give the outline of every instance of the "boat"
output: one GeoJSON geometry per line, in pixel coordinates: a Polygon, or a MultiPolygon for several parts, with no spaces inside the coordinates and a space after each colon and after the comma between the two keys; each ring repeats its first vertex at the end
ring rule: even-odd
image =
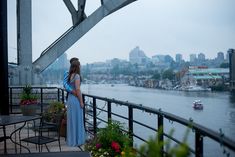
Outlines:
{"type": "Polygon", "coordinates": [[[202,110],[203,109],[203,105],[201,101],[199,100],[195,100],[193,103],[193,108],[196,110],[202,110]]]}
{"type": "Polygon", "coordinates": [[[181,90],[186,91],[193,92],[206,91],[211,91],[211,88],[205,88],[200,86],[194,85],[190,85],[188,86],[182,87],[181,90]]]}

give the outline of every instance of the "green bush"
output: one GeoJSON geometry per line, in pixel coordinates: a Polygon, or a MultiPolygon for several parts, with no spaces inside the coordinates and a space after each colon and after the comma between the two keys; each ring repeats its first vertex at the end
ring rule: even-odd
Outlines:
{"type": "MultiPolygon", "coordinates": [[[[85,150],[91,152],[92,157],[160,157],[162,153],[162,149],[164,146],[164,150],[166,153],[162,156],[167,157],[187,157],[190,155],[189,148],[186,142],[188,137],[189,129],[187,131],[184,136],[182,144],[175,145],[172,147],[170,147],[170,140],[161,141],[160,138],[162,134],[162,129],[160,129],[155,137],[150,137],[150,139],[144,144],[139,147],[141,148],[136,149],[131,147],[130,144],[131,141],[128,135],[128,134],[123,132],[123,127],[120,122],[114,121],[109,121],[108,125],[105,128],[99,129],[97,135],[92,139],[85,144],[85,150]]],[[[170,130],[172,131],[168,134],[172,137],[174,130],[170,130]]]]}
{"type": "Polygon", "coordinates": [[[62,115],[60,114],[65,114],[65,106],[62,102],[56,101],[52,101],[54,102],[50,102],[48,109],[43,114],[44,119],[49,122],[55,122],[57,120],[57,116],[62,115]]]}
{"type": "Polygon", "coordinates": [[[85,150],[90,151],[93,157],[101,157],[99,156],[108,157],[116,157],[120,156],[124,154],[130,154],[132,153],[128,153],[133,149],[131,148],[130,147],[130,141],[131,141],[127,133],[123,132],[122,130],[124,129],[123,125],[119,122],[117,121],[113,121],[109,120],[108,124],[105,128],[99,129],[95,138],[88,142],[87,143],[85,146],[85,150]]]}

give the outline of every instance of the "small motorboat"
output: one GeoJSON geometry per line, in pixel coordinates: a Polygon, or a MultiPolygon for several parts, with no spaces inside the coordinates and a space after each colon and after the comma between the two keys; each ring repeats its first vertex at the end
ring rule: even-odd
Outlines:
{"type": "Polygon", "coordinates": [[[202,110],[203,109],[203,105],[200,100],[195,100],[193,103],[193,108],[197,110],[202,110]]]}

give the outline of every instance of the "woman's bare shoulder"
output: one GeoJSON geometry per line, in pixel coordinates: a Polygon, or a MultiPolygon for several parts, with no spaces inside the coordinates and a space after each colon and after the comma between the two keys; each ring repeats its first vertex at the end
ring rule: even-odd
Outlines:
{"type": "Polygon", "coordinates": [[[75,74],[74,78],[76,79],[74,80],[80,79],[80,75],[79,74],[75,74]]]}

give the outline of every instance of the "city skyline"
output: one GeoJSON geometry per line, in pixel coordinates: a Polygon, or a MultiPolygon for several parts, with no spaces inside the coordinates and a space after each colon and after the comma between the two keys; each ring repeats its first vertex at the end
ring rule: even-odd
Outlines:
{"type": "MultiPolygon", "coordinates": [[[[175,1],[165,0],[138,0],[105,18],[93,28],[67,51],[68,58],[74,57],[78,57],[83,64],[108,60],[114,58],[118,58],[128,60],[130,51],[137,46],[149,57],[156,55],[169,55],[174,57],[178,53],[182,54],[184,60],[189,60],[189,54],[195,54],[204,53],[207,58],[215,58],[218,52],[222,52],[226,54],[227,50],[235,47],[235,17],[235,11],[233,8],[235,1],[231,0],[226,0],[222,1],[216,0],[209,0],[205,1],[201,0],[196,1],[180,0],[175,1]]],[[[72,22],[71,15],[62,1],[50,0],[52,1],[36,0],[32,0],[32,15],[33,57],[33,61],[38,58],[43,50],[47,47],[70,27],[72,26],[72,22]]],[[[16,24],[15,1],[8,1],[8,41],[9,61],[13,62],[16,61],[16,24]]],[[[100,4],[100,0],[95,1],[87,1],[85,14],[90,15],[100,4]]],[[[76,1],[73,1],[76,7],[76,1]]]]}

